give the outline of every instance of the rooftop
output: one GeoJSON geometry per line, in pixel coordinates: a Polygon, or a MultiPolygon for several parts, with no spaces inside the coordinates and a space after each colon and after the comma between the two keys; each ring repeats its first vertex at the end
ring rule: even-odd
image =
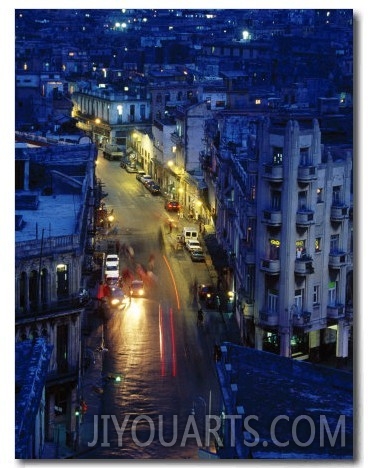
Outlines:
{"type": "Polygon", "coordinates": [[[38,202],[37,209],[22,209],[18,210],[16,205],[16,210],[15,214],[22,217],[23,225],[22,229],[15,232],[15,242],[29,241],[41,238],[42,230],[44,230],[44,238],[51,237],[71,235],[76,233],[76,222],[82,200],[81,195],[75,194],[59,194],[48,196],[38,196],[38,202]]]}
{"type": "Polygon", "coordinates": [[[242,440],[236,446],[239,458],[282,459],[351,459],[353,455],[353,377],[352,373],[283,357],[270,353],[228,343],[224,343],[223,360],[217,364],[217,370],[227,414],[238,414],[243,406],[244,417],[253,416],[244,429],[254,428],[244,434],[245,440],[254,439],[250,452],[242,440]],[[231,391],[233,383],[236,394],[231,391]]]}

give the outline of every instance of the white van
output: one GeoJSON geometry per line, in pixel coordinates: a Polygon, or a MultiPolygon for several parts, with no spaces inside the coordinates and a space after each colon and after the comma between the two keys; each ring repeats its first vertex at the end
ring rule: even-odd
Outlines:
{"type": "Polygon", "coordinates": [[[189,240],[198,240],[198,234],[199,236],[198,230],[194,227],[184,227],[182,231],[182,240],[184,243],[188,241],[189,240]]]}

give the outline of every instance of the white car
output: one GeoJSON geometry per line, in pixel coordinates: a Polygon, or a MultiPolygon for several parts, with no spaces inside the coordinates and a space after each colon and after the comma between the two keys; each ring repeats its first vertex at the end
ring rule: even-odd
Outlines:
{"type": "Polygon", "coordinates": [[[192,250],[197,249],[195,250],[202,249],[202,247],[198,240],[187,240],[185,244],[186,249],[190,252],[192,250]]]}
{"type": "Polygon", "coordinates": [[[106,257],[106,269],[110,269],[108,268],[114,267],[117,269],[119,269],[119,259],[118,255],[114,254],[108,254],[106,257]]]}
{"type": "Polygon", "coordinates": [[[144,185],[147,181],[152,180],[152,176],[148,174],[144,174],[140,179],[140,183],[141,181],[144,185]]]}

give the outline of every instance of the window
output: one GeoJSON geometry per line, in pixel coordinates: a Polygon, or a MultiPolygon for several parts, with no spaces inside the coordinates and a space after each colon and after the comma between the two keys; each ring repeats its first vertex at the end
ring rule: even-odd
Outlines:
{"type": "Polygon", "coordinates": [[[330,252],[338,252],[339,250],[339,235],[337,234],[333,235],[331,235],[330,242],[330,252]]]}
{"type": "Polygon", "coordinates": [[[305,166],[310,165],[309,154],[309,148],[301,148],[300,151],[300,164],[301,166],[305,166]]]}
{"type": "Polygon", "coordinates": [[[337,187],[333,187],[333,205],[340,205],[341,203],[341,187],[339,186],[335,186],[337,187]]]}
{"type": "Polygon", "coordinates": [[[299,192],[298,193],[298,207],[299,211],[302,210],[306,210],[307,208],[307,192],[305,191],[301,191],[299,192]]]}
{"type": "Polygon", "coordinates": [[[295,304],[297,312],[300,313],[302,312],[303,308],[303,290],[301,289],[297,289],[299,290],[295,290],[294,304],[295,304]]]}
{"type": "Polygon", "coordinates": [[[277,291],[275,290],[268,290],[268,302],[267,306],[268,312],[274,313],[277,312],[278,296],[277,291]]]}
{"type": "Polygon", "coordinates": [[[317,188],[317,203],[322,203],[323,201],[323,188],[317,188]]]}
{"type": "Polygon", "coordinates": [[[277,260],[279,259],[280,241],[277,239],[270,239],[269,250],[269,259],[272,260],[277,260]]]}
{"type": "Polygon", "coordinates": [[[276,211],[280,211],[281,207],[281,192],[279,191],[272,191],[271,194],[271,206],[272,210],[276,211]]]}
{"type": "Polygon", "coordinates": [[[141,120],[145,120],[145,106],[146,105],[142,104],[140,106],[140,118],[141,120]]]}
{"type": "Polygon", "coordinates": [[[276,165],[282,165],[283,159],[283,150],[282,148],[274,147],[273,150],[273,164],[276,165]]]}
{"type": "Polygon", "coordinates": [[[297,240],[296,243],[296,258],[299,259],[300,259],[303,252],[304,250],[305,252],[305,240],[297,240]]]}
{"type": "Polygon", "coordinates": [[[161,104],[162,102],[162,96],[161,94],[157,94],[156,97],[156,102],[157,104],[161,104]]]}
{"type": "Polygon", "coordinates": [[[336,304],[336,283],[335,281],[329,283],[328,296],[328,305],[331,306],[335,306],[336,304]]]}
{"type": "Polygon", "coordinates": [[[58,264],[56,268],[57,280],[57,294],[58,298],[61,298],[67,296],[69,292],[68,283],[68,265],[64,264],[58,264]]]}
{"type": "Polygon", "coordinates": [[[320,286],[318,285],[314,285],[313,290],[313,304],[319,304],[320,302],[320,286]]]}
{"type": "Polygon", "coordinates": [[[315,239],[315,252],[320,252],[321,250],[321,238],[319,237],[315,239]]]}

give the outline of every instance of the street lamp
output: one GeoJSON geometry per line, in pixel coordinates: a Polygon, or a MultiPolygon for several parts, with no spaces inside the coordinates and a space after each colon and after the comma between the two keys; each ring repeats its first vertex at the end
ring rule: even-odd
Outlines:
{"type": "Polygon", "coordinates": [[[98,118],[96,118],[92,126],[92,139],[95,144],[97,144],[98,139],[97,137],[97,133],[95,132],[96,128],[101,122],[102,121],[98,118]]]}

